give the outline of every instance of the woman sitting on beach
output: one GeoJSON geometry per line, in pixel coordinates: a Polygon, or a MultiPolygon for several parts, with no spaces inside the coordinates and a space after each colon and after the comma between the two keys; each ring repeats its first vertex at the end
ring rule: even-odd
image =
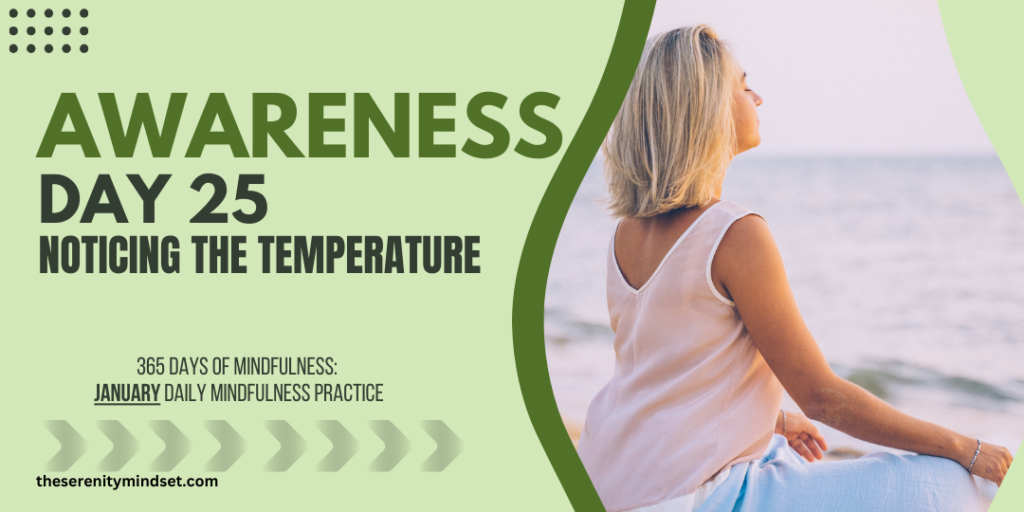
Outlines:
{"type": "Polygon", "coordinates": [[[673,30],[648,40],[636,73],[604,147],[612,211],[621,220],[609,247],[607,295],[616,355],[615,374],[590,405],[577,452],[606,508],[611,512],[720,511],[975,511],[983,506],[971,473],[1000,484],[1012,460],[1010,451],[906,415],[833,372],[797,310],[776,244],[765,220],[740,205],[720,199],[723,177],[732,157],[759,144],[757,109],[763,100],[746,85],[746,75],[710,27],[700,25],[673,30]],[[812,464],[828,446],[808,417],[864,441],[917,454],[900,455],[878,452],[853,460],[812,464]],[[784,388],[806,414],[779,409],[784,388]]]}

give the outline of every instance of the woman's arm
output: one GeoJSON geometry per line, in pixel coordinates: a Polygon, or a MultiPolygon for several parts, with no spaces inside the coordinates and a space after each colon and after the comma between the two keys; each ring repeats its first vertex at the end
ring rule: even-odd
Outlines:
{"type": "MultiPolygon", "coordinates": [[[[736,221],[727,231],[712,262],[712,280],[722,293],[733,300],[754,343],[782,385],[807,416],[864,441],[893,448],[952,459],[966,468],[970,465],[978,445],[976,440],[931,423],[904,414],[860,387],[835,375],[805,324],[793,298],[778,249],[766,223],[760,217],[749,215],[736,221]]],[[[983,443],[972,472],[1000,484],[1013,458],[1006,448],[983,443]]]]}

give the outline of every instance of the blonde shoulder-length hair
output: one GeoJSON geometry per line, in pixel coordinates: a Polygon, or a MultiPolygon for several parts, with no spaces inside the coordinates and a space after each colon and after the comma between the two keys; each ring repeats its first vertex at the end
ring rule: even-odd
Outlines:
{"type": "Polygon", "coordinates": [[[647,41],[634,77],[608,136],[602,147],[605,155],[605,177],[609,188],[611,213],[617,217],[641,218],[653,216],[679,208],[705,205],[711,201],[734,153],[736,142],[732,113],[732,90],[738,67],[729,49],[709,26],[701,24],[675,29],[655,36],[647,41]]]}

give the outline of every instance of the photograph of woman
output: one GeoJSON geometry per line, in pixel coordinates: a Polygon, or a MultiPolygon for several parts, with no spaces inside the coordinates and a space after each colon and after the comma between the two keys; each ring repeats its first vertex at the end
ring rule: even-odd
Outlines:
{"type": "Polygon", "coordinates": [[[805,323],[795,299],[768,219],[721,196],[726,172],[734,156],[760,146],[758,107],[766,100],[748,85],[745,70],[712,28],[700,23],[657,34],[647,41],[635,76],[603,147],[608,209],[618,222],[607,248],[606,298],[614,340],[614,372],[587,407],[577,452],[608,512],[729,511],[977,511],[986,507],[972,474],[999,485],[1013,460],[1009,449],[906,414],[859,385],[837,375],[805,323]],[[876,452],[845,460],[821,461],[830,444],[811,420],[862,441],[908,453],[876,452]],[[784,391],[800,409],[782,408],[784,391]]]}

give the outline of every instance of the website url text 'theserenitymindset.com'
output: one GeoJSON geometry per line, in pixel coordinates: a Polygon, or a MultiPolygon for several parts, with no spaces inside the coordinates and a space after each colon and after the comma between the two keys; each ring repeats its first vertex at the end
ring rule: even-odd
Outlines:
{"type": "Polygon", "coordinates": [[[107,475],[96,477],[50,477],[44,475],[35,477],[37,487],[50,487],[57,488],[72,487],[105,488],[116,490],[123,488],[155,488],[170,487],[195,488],[218,487],[218,479],[213,477],[194,478],[176,477],[164,477],[160,476],[144,477],[137,475],[133,477],[114,477],[107,475]]]}

